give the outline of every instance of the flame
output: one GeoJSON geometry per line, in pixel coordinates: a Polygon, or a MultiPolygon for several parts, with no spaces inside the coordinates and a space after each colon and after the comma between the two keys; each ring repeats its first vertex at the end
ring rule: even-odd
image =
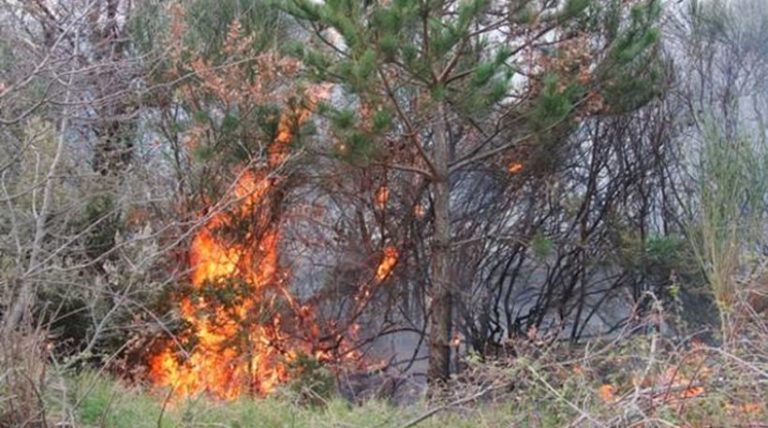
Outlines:
{"type": "Polygon", "coordinates": [[[191,242],[189,259],[192,269],[190,276],[192,291],[180,299],[179,308],[181,317],[191,328],[191,338],[195,345],[187,357],[180,362],[175,346],[168,346],[150,360],[150,377],[156,385],[173,387],[175,393],[185,396],[206,392],[221,398],[231,399],[245,393],[267,394],[288,377],[287,362],[299,351],[305,351],[283,334],[281,314],[274,309],[278,299],[285,300],[287,295],[278,267],[278,231],[272,226],[259,233],[257,243],[247,238],[255,238],[255,231],[248,231],[243,242],[227,240],[223,232],[227,227],[234,227],[233,221],[257,208],[269,190],[267,178],[248,172],[241,176],[234,190],[235,196],[242,199],[236,213],[218,212],[200,229],[191,242]]]}
{"type": "Polygon", "coordinates": [[[384,254],[383,258],[379,264],[376,271],[376,279],[378,282],[382,282],[387,279],[393,270],[398,261],[399,256],[399,252],[394,246],[389,246],[384,249],[384,254]]]}
{"type": "Polygon", "coordinates": [[[598,396],[605,402],[611,402],[616,400],[616,389],[613,385],[607,384],[602,384],[598,389],[598,396]]]}
{"type": "Polygon", "coordinates": [[[509,164],[507,169],[510,174],[515,174],[521,172],[523,169],[523,164],[518,162],[513,162],[509,164]]]}
{"type": "Polygon", "coordinates": [[[462,343],[463,339],[460,333],[455,333],[450,343],[450,347],[456,348],[460,347],[461,343],[462,343]]]}
{"type": "Polygon", "coordinates": [[[414,214],[417,218],[422,219],[426,216],[426,210],[423,205],[417,203],[414,207],[414,214]]]}
{"type": "Polygon", "coordinates": [[[191,290],[178,301],[180,315],[190,329],[179,338],[182,342],[192,344],[190,352],[180,352],[177,342],[170,342],[149,360],[149,378],[155,385],[173,388],[173,395],[184,396],[206,393],[225,399],[232,399],[244,394],[265,395],[290,378],[289,365],[302,352],[321,359],[330,358],[330,353],[317,348],[319,330],[310,307],[299,305],[286,287],[285,276],[279,266],[279,230],[269,211],[273,198],[274,179],[269,176],[269,171],[277,168],[286,161],[294,129],[308,119],[317,101],[328,93],[327,88],[322,87],[309,94],[309,105],[283,114],[279,121],[276,136],[270,148],[267,167],[255,172],[249,169],[243,171],[230,192],[235,209],[218,211],[207,219],[191,241],[189,252],[191,290]],[[295,324],[293,329],[306,335],[303,339],[286,334],[288,322],[295,324]],[[288,320],[285,313],[295,315],[288,320]],[[235,238],[234,231],[241,231],[235,238]]]}
{"type": "Polygon", "coordinates": [[[389,199],[389,190],[387,186],[383,185],[376,190],[375,196],[375,207],[380,210],[383,210],[386,206],[389,199]]]}

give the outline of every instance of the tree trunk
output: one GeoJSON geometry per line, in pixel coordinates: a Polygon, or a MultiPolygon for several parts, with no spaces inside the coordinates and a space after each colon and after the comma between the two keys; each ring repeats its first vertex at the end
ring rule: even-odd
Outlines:
{"type": "Polygon", "coordinates": [[[428,373],[428,382],[433,383],[448,379],[450,372],[450,338],[452,305],[450,275],[450,243],[451,239],[450,208],[450,191],[448,177],[449,151],[445,119],[444,108],[441,103],[438,109],[435,128],[433,165],[436,173],[431,185],[433,197],[433,211],[434,239],[431,250],[431,304],[429,308],[430,325],[429,336],[430,349],[428,373]]]}

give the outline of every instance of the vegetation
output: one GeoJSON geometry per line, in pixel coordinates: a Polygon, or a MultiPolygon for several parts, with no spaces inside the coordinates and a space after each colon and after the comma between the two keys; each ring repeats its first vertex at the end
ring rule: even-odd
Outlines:
{"type": "Polygon", "coordinates": [[[761,426],[768,417],[768,260],[765,249],[767,208],[768,12],[763,0],[324,0],[0,0],[0,426],[403,426],[761,426]]]}
{"type": "MultiPolygon", "coordinates": [[[[677,347],[656,335],[595,343],[590,350],[577,352],[556,347],[527,349],[525,358],[489,364],[471,357],[462,376],[452,381],[460,388],[440,401],[418,402],[405,406],[375,399],[353,404],[338,395],[315,396],[315,405],[309,407],[297,382],[263,400],[244,399],[232,402],[222,402],[199,396],[169,403],[143,388],[107,380],[103,374],[84,373],[67,382],[68,403],[78,403],[71,411],[83,426],[146,427],[165,426],[200,427],[218,423],[235,427],[426,426],[486,427],[507,426],[555,427],[573,424],[591,426],[653,426],[668,425],[691,426],[757,426],[766,418],[766,388],[754,382],[754,375],[766,369],[765,362],[748,362],[736,357],[749,350],[741,349],[732,354],[701,344],[691,347],[677,347]]],[[[50,408],[52,421],[64,413],[53,393],[50,408]]]]}

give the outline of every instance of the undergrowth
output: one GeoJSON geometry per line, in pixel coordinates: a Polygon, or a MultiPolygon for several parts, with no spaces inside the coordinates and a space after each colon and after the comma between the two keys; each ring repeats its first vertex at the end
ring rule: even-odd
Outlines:
{"type": "Polygon", "coordinates": [[[488,359],[470,353],[463,359],[461,372],[440,388],[430,387],[430,396],[416,393],[395,405],[386,398],[352,400],[342,397],[333,386],[333,374],[319,366],[304,365],[302,374],[267,398],[220,401],[203,395],[184,398],[139,382],[129,383],[100,371],[70,368],[46,356],[34,335],[16,339],[0,351],[6,370],[0,374],[0,427],[30,426],[35,427],[185,428],[200,427],[263,428],[280,427],[579,427],[768,427],[768,329],[764,313],[758,314],[749,305],[738,312],[745,316],[732,318],[739,334],[731,337],[727,347],[698,339],[701,335],[674,337],[662,334],[658,328],[664,313],[659,303],[643,322],[633,323],[614,336],[576,345],[539,335],[535,331],[506,345],[512,351],[504,358],[488,359]]]}
{"type": "Polygon", "coordinates": [[[546,343],[533,336],[514,344],[518,356],[493,361],[470,355],[461,374],[430,398],[416,397],[407,405],[396,406],[380,399],[354,404],[336,395],[316,396],[309,404],[299,384],[289,385],[267,398],[221,402],[202,396],[180,400],[168,399],[168,391],[159,391],[140,385],[130,385],[105,375],[90,372],[70,377],[66,383],[66,400],[49,397],[49,425],[65,422],[70,426],[130,428],[155,427],[441,427],[648,427],[663,426],[696,427],[731,426],[754,427],[768,426],[768,343],[762,323],[748,331],[738,346],[726,350],[689,338],[669,340],[656,333],[628,336],[574,347],[555,342],[546,343]]]}

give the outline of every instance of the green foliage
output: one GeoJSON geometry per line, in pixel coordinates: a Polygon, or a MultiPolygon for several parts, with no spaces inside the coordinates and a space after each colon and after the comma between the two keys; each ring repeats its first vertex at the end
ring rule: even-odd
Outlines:
{"type": "Polygon", "coordinates": [[[554,242],[550,239],[545,236],[541,231],[537,231],[534,235],[531,244],[531,249],[535,258],[541,262],[545,262],[547,258],[551,255],[554,248],[554,242]]]}
{"type": "Polygon", "coordinates": [[[634,79],[628,79],[615,82],[606,86],[602,93],[604,102],[611,108],[611,112],[618,114],[635,110],[646,104],[659,93],[659,88],[660,76],[656,69],[651,69],[646,78],[634,79]]]}
{"type": "Polygon", "coordinates": [[[208,145],[201,145],[193,148],[192,153],[193,159],[200,163],[204,163],[209,161],[215,158],[216,152],[214,148],[208,145]]]}
{"type": "Polygon", "coordinates": [[[204,124],[210,121],[210,116],[209,116],[207,111],[203,110],[197,110],[199,111],[195,111],[192,117],[193,122],[199,124],[204,124]]]}
{"type": "Polygon", "coordinates": [[[240,120],[237,114],[233,112],[228,112],[224,117],[221,122],[220,131],[226,135],[231,135],[237,130],[240,125],[240,120]]]}
{"type": "Polygon", "coordinates": [[[280,20],[277,12],[264,1],[242,0],[194,0],[184,6],[187,12],[186,21],[191,31],[187,35],[189,45],[197,47],[208,58],[215,59],[224,53],[222,47],[227,36],[229,27],[234,20],[240,21],[244,35],[249,35],[252,39],[252,47],[254,51],[259,51],[276,44],[282,37],[287,28],[281,26],[285,22],[280,20]]]}
{"type": "Polygon", "coordinates": [[[458,16],[456,24],[457,29],[463,33],[467,31],[472,23],[481,17],[489,6],[490,2],[489,0],[463,0],[459,2],[458,11],[458,16]]]}
{"type": "Polygon", "coordinates": [[[431,58],[425,58],[429,61],[434,61],[442,58],[457,44],[460,39],[460,34],[448,23],[436,18],[431,18],[429,21],[428,28],[429,36],[431,43],[431,58]]]}
{"type": "Polygon", "coordinates": [[[59,356],[65,356],[75,354],[83,345],[88,336],[91,325],[87,310],[95,306],[93,301],[88,301],[82,290],[67,290],[67,287],[52,285],[39,290],[36,301],[35,312],[39,314],[39,320],[49,326],[51,334],[56,337],[56,342],[59,346],[55,350],[59,356]]]}
{"type": "Polygon", "coordinates": [[[356,131],[347,136],[345,140],[346,152],[342,154],[342,158],[353,163],[362,164],[366,164],[373,159],[376,153],[376,147],[372,144],[373,142],[372,137],[361,131],[356,131]]]}
{"type": "Polygon", "coordinates": [[[593,0],[567,0],[567,1],[561,13],[559,14],[558,19],[559,22],[566,22],[578,16],[588,8],[591,4],[593,0]]]}
{"type": "MultiPolygon", "coordinates": [[[[79,421],[86,427],[106,426],[116,428],[125,428],[157,426],[162,410],[158,404],[157,399],[134,388],[129,388],[97,374],[86,372],[76,377],[71,383],[70,390],[73,400],[79,401],[80,405],[77,409],[79,421]]],[[[177,426],[166,421],[159,425],[165,427],[177,426]]]]}
{"type": "Polygon", "coordinates": [[[659,0],[647,0],[646,2],[633,6],[626,27],[621,29],[622,18],[619,5],[609,5],[604,16],[606,32],[611,42],[607,56],[599,68],[600,79],[606,83],[602,92],[605,103],[612,113],[619,114],[631,111],[645,104],[658,94],[662,76],[656,60],[656,46],[660,37],[660,32],[656,25],[662,12],[659,0]]]}
{"type": "Polygon", "coordinates": [[[574,108],[572,97],[565,91],[560,90],[560,85],[558,76],[551,74],[544,77],[544,87],[539,96],[531,116],[530,122],[533,129],[538,132],[544,131],[548,128],[563,121],[574,108]]]}
{"type": "Polygon", "coordinates": [[[511,22],[521,25],[526,25],[531,23],[534,17],[534,12],[528,6],[526,2],[521,2],[521,6],[513,10],[510,16],[511,22]]]}
{"type": "Polygon", "coordinates": [[[269,140],[274,139],[277,133],[280,119],[281,109],[274,105],[264,104],[256,107],[251,116],[252,120],[257,123],[263,135],[269,136],[269,140]]]}
{"type": "Polygon", "coordinates": [[[139,4],[136,11],[130,15],[130,19],[127,23],[127,30],[135,46],[142,52],[150,52],[159,47],[157,44],[168,36],[170,27],[170,18],[166,12],[166,4],[161,1],[157,0],[155,1],[144,1],[139,4]]]}
{"type": "Polygon", "coordinates": [[[356,118],[355,111],[350,109],[342,109],[334,112],[332,118],[334,126],[341,130],[346,130],[351,128],[356,122],[356,118]]]}
{"type": "Polygon", "coordinates": [[[642,238],[634,231],[625,231],[619,238],[620,257],[626,270],[641,271],[666,277],[673,271],[684,273],[690,270],[688,249],[685,241],[682,237],[673,235],[668,236],[660,235],[652,235],[642,238]]]}
{"type": "Polygon", "coordinates": [[[673,236],[668,236],[652,235],[646,239],[645,246],[645,253],[648,261],[657,265],[676,267],[682,262],[685,257],[683,253],[685,250],[684,242],[681,237],[673,236]]]}
{"type": "Polygon", "coordinates": [[[390,127],[392,123],[392,116],[389,112],[385,110],[381,110],[376,112],[373,117],[373,127],[374,131],[378,133],[382,133],[386,131],[390,127]]]}
{"type": "MultiPolygon", "coordinates": [[[[204,57],[215,61],[221,59],[224,53],[222,47],[228,35],[229,26],[235,19],[241,24],[244,34],[251,37],[252,48],[257,51],[276,45],[289,29],[285,21],[280,19],[279,13],[265,0],[192,0],[184,3],[185,15],[184,19],[187,29],[183,43],[192,51],[201,53],[204,57]]],[[[139,3],[128,24],[129,33],[139,49],[145,52],[168,47],[164,45],[168,40],[171,18],[168,13],[168,3],[158,0],[152,0],[139,3]]]]}
{"type": "Polygon", "coordinates": [[[291,375],[291,381],[287,387],[299,397],[299,403],[312,406],[323,406],[332,401],[336,396],[336,383],[334,375],[315,358],[313,356],[302,353],[294,360],[289,363],[289,368],[291,375]]]}
{"type": "Polygon", "coordinates": [[[484,63],[479,65],[476,69],[472,80],[472,84],[477,87],[481,87],[487,84],[494,75],[496,71],[496,64],[492,63],[484,63]]]}
{"type": "MultiPolygon", "coordinates": [[[[346,53],[331,59],[329,52],[298,45],[291,46],[289,51],[308,65],[308,71],[312,78],[335,82],[346,88],[350,99],[361,97],[367,99],[381,97],[384,76],[381,72],[386,64],[394,65],[404,75],[414,79],[403,87],[397,82],[390,82],[400,91],[427,92],[431,101],[448,102],[456,106],[462,114],[473,117],[481,117],[507,96],[511,80],[514,74],[506,63],[512,53],[509,47],[499,47],[485,59],[484,43],[468,45],[470,29],[482,22],[491,3],[486,0],[462,0],[457,6],[455,15],[444,14],[438,4],[401,1],[370,4],[365,11],[366,19],[359,19],[362,13],[359,2],[334,1],[316,4],[308,0],[288,0],[278,3],[281,9],[300,19],[311,21],[320,26],[332,28],[341,35],[344,42],[338,48],[346,53]],[[464,77],[448,82],[435,82],[433,72],[450,63],[454,64],[456,74],[464,77]],[[429,39],[429,49],[423,51],[420,40],[423,36],[429,39]],[[426,21],[426,34],[423,25],[426,21]]],[[[374,114],[372,127],[373,133],[360,130],[353,132],[352,126],[361,127],[362,123],[352,124],[349,116],[332,115],[331,119],[344,144],[344,158],[369,159],[377,152],[369,145],[375,145],[379,134],[388,131],[397,115],[385,109],[374,114]]]]}
{"type": "Polygon", "coordinates": [[[610,2],[606,9],[605,22],[606,34],[611,41],[616,39],[619,33],[622,18],[621,13],[621,2],[615,0],[610,2]]]}
{"type": "Polygon", "coordinates": [[[119,213],[116,210],[116,206],[112,195],[104,191],[102,191],[91,197],[87,202],[85,210],[85,216],[82,222],[82,226],[84,230],[88,230],[86,241],[88,255],[95,258],[114,247],[115,237],[120,227],[119,213]],[[87,227],[98,223],[98,227],[87,227]]]}
{"type": "MultiPolygon", "coordinates": [[[[357,60],[352,69],[352,84],[357,85],[363,85],[367,84],[375,70],[377,57],[376,52],[372,49],[368,47],[357,60]]],[[[362,89],[362,86],[359,87],[362,89]]]]}
{"type": "Polygon", "coordinates": [[[431,96],[432,100],[439,102],[444,101],[448,95],[447,89],[445,85],[441,84],[435,84],[431,89],[431,96]]]}

